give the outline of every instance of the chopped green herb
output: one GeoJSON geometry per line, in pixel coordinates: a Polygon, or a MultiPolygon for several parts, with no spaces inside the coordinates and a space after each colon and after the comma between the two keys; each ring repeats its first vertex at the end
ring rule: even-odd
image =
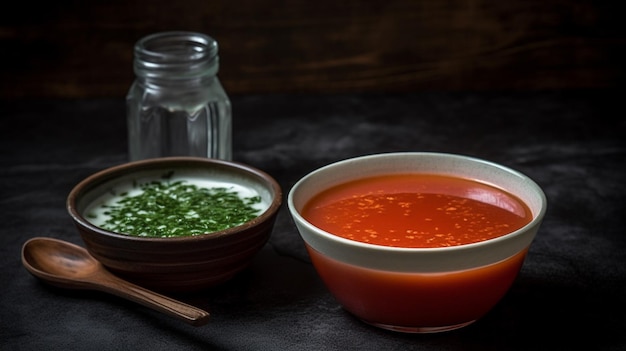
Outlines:
{"type": "Polygon", "coordinates": [[[107,209],[104,213],[110,217],[100,226],[104,229],[135,236],[154,237],[174,237],[196,235],[214,232],[242,224],[258,216],[260,211],[252,205],[262,202],[260,196],[240,197],[237,192],[225,187],[202,188],[192,184],[187,184],[183,181],[169,181],[171,173],[163,177],[166,181],[153,181],[138,185],[142,191],[140,194],[132,196],[127,192],[120,194],[121,199],[114,203],[101,206],[107,209]]]}

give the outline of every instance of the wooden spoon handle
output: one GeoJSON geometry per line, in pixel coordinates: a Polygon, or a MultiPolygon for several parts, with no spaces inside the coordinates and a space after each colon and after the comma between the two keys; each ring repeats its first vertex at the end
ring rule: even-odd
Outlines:
{"type": "Polygon", "coordinates": [[[100,290],[110,293],[117,296],[131,300],[140,304],[184,321],[194,326],[200,326],[208,323],[209,313],[201,309],[171,298],[118,278],[111,274],[104,274],[101,278],[100,290]]]}

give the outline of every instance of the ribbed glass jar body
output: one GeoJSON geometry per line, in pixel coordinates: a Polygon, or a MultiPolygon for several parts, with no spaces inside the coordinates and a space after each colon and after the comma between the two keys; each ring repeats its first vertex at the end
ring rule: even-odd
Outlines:
{"type": "Polygon", "coordinates": [[[173,156],[194,156],[232,160],[232,126],[231,103],[217,76],[219,67],[218,46],[215,40],[203,34],[191,32],[163,32],[150,35],[139,40],[134,47],[134,70],[136,78],[126,96],[129,151],[130,161],[151,158],[173,156]]]}

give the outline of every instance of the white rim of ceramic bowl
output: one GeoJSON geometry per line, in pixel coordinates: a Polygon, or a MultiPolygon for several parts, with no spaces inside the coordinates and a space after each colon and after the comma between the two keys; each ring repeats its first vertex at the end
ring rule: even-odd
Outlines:
{"type": "Polygon", "coordinates": [[[495,263],[510,257],[530,246],[546,213],[547,202],[544,192],[533,180],[520,172],[490,161],[463,155],[432,152],[397,152],[362,156],[339,161],[319,168],[304,176],[290,189],[287,200],[290,213],[303,240],[313,249],[327,256],[354,265],[374,269],[399,272],[439,273],[474,268],[495,263]],[[394,174],[400,173],[417,172],[454,175],[482,181],[487,184],[505,189],[519,197],[530,207],[533,218],[526,226],[504,236],[481,242],[456,246],[437,248],[404,248],[383,246],[359,242],[343,238],[324,231],[313,225],[301,216],[300,211],[302,207],[311,197],[302,195],[302,192],[314,187],[316,193],[338,184],[365,176],[389,174],[391,169],[394,174]],[[353,167],[359,165],[358,170],[353,167]]]}

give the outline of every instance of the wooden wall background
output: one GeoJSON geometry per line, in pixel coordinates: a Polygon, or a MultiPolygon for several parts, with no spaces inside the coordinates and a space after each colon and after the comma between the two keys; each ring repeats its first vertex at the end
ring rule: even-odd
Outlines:
{"type": "Polygon", "coordinates": [[[133,43],[142,36],[158,31],[179,29],[204,32],[216,38],[220,45],[221,70],[219,76],[229,94],[278,93],[394,92],[432,90],[511,90],[614,88],[625,84],[625,14],[617,9],[621,1],[565,0],[371,0],[326,1],[242,0],[216,1],[188,0],[113,0],[77,1],[59,0],[43,2],[13,2],[13,10],[4,6],[0,16],[0,98],[41,97],[58,98],[123,97],[133,80],[132,65],[133,43]]]}

